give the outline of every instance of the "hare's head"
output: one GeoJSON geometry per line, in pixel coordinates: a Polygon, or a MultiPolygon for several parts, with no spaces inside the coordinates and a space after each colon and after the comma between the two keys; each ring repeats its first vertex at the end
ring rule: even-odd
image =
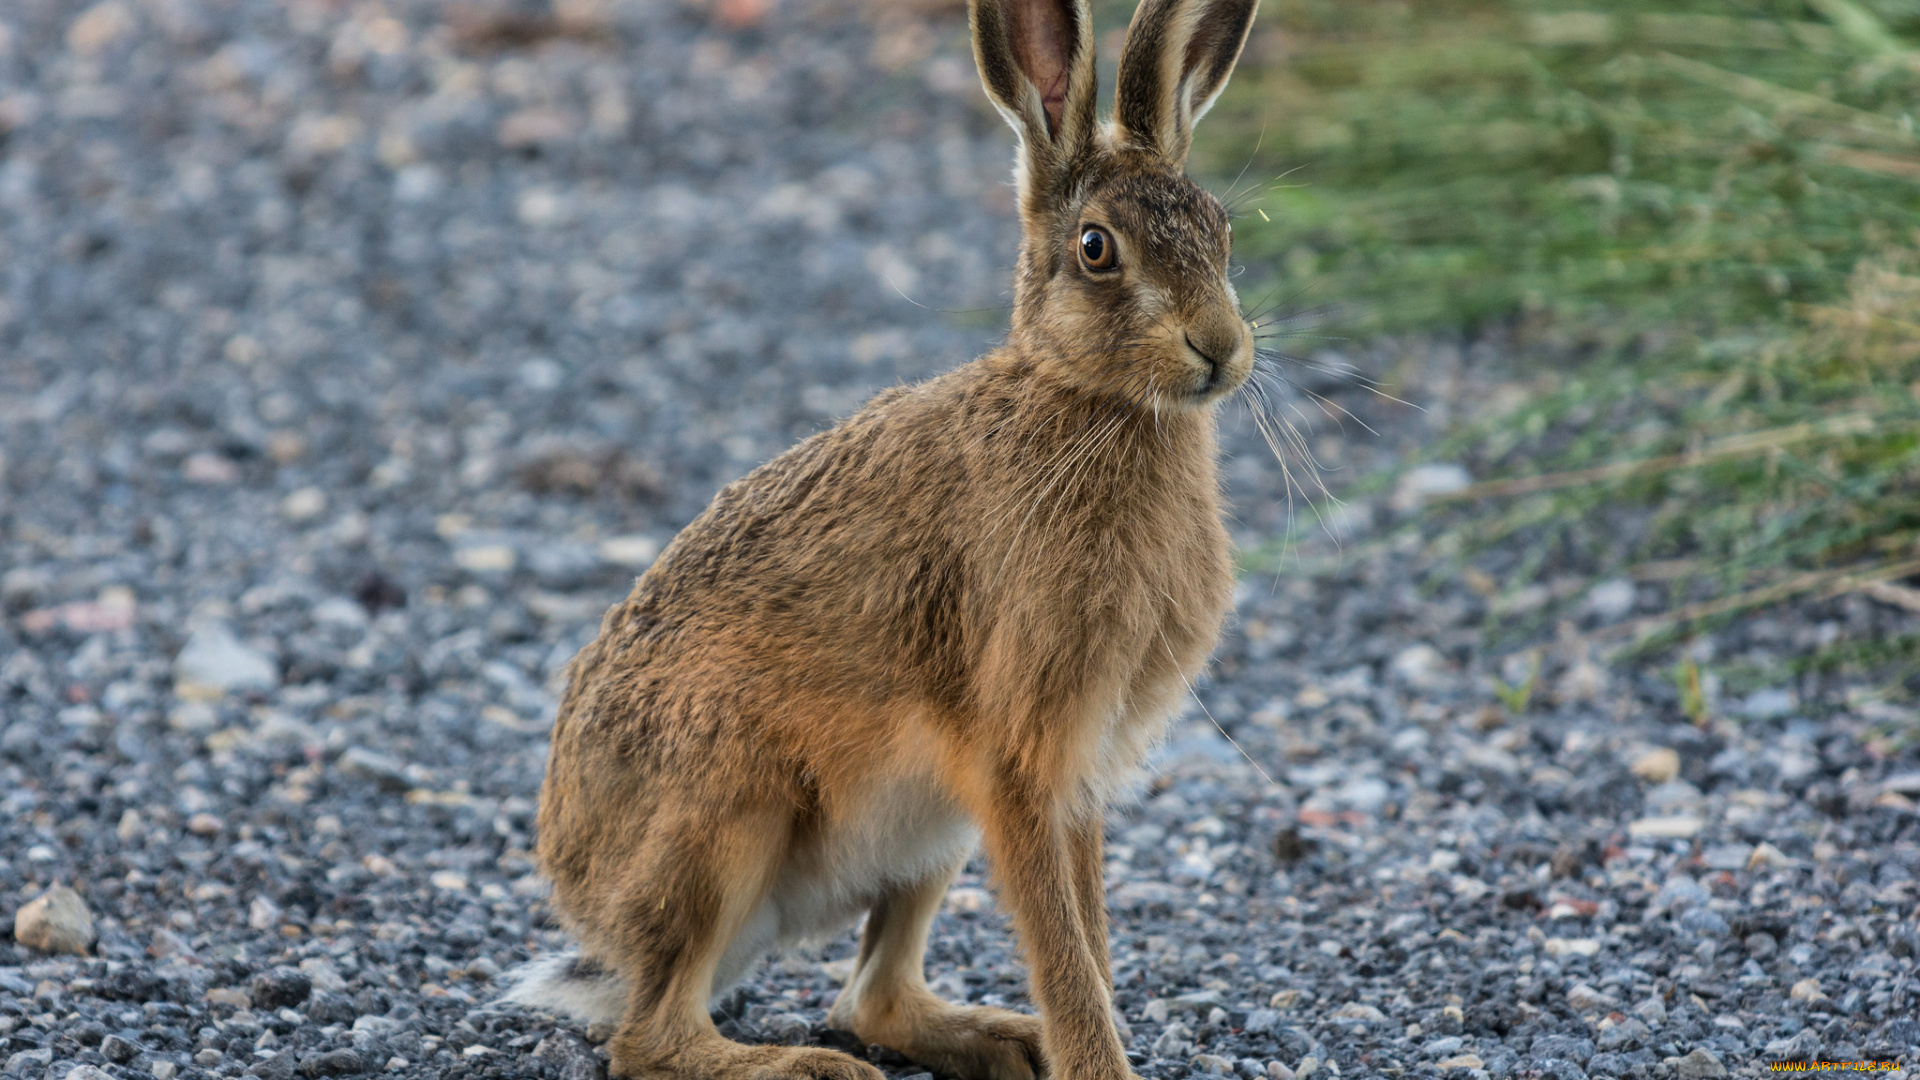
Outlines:
{"type": "Polygon", "coordinates": [[[1016,286],[1012,338],[1045,376],[1157,409],[1207,406],[1240,386],[1253,366],[1253,340],[1228,277],[1231,238],[1228,216],[1220,202],[1183,175],[1193,127],[1224,87],[1248,34],[1257,0],[1141,0],[1121,53],[1113,117],[1097,123],[1094,39],[1088,0],[970,0],[974,52],[987,93],[1021,138],[1017,176],[1024,233],[1016,286]]]}

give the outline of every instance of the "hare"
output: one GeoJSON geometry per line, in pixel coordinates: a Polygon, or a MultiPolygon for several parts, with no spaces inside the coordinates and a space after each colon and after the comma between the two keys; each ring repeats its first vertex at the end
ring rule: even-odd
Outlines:
{"type": "Polygon", "coordinates": [[[1182,175],[1193,124],[1221,91],[1246,39],[1257,0],[1143,0],[1128,30],[1112,120],[1098,124],[1089,0],[971,0],[973,47],[987,93],[1019,135],[1018,196],[1023,225],[1010,334],[998,350],[920,385],[894,389],[729,486],[671,543],[574,661],[556,724],[538,818],[540,861],[582,956],[535,966],[508,999],[613,1023],[611,1071],[624,1077],[881,1079],[874,1067],[828,1048],[739,1045],[719,1035],[708,1004],[771,950],[867,920],[852,975],[828,1022],[961,1080],[1123,1080],[1132,1075],[1113,1020],[1102,858],[1104,809],[1133,779],[1212,646],[1229,601],[1232,571],[1216,465],[1216,405],[1249,377],[1254,340],[1228,279],[1230,224],[1221,204],[1182,175]],[[1039,1017],[944,1002],[930,992],[921,969],[930,926],[950,881],[982,841],[1028,961],[1039,1017]]]}

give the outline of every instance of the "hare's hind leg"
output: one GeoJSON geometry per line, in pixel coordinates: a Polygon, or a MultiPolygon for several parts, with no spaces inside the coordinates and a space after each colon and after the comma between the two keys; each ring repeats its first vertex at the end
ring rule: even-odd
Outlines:
{"type": "Polygon", "coordinates": [[[628,977],[629,993],[624,1017],[609,1044],[612,1075],[644,1080],[885,1080],[877,1069],[845,1054],[823,1048],[743,1045],[726,1039],[714,1027],[707,1009],[722,962],[742,963],[727,953],[743,932],[750,934],[786,846],[790,823],[778,812],[754,814],[691,814],[683,821],[659,828],[632,868],[603,928],[603,953],[628,977]]]}
{"type": "Polygon", "coordinates": [[[942,1074],[966,1080],[1033,1080],[1047,1073],[1041,1049],[1042,1025],[1037,1017],[986,1007],[953,1005],[935,996],[924,981],[924,953],[931,924],[957,866],[887,893],[869,913],[853,975],[829,1013],[828,1024],[853,1032],[866,1043],[885,1045],[942,1074]]]}

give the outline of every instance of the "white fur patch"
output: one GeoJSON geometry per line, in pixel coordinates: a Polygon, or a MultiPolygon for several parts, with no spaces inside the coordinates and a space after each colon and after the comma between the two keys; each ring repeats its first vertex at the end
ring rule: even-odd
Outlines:
{"type": "Polygon", "coordinates": [[[577,954],[563,954],[534,960],[511,971],[506,976],[514,985],[499,999],[502,1003],[519,1005],[570,1018],[583,1023],[614,1023],[620,1020],[625,1010],[627,993],[626,981],[614,971],[602,970],[587,976],[576,969],[577,954]]]}

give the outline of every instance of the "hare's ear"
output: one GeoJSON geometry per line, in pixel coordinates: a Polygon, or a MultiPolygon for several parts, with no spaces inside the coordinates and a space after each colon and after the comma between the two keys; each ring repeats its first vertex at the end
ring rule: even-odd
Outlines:
{"type": "Polygon", "coordinates": [[[1091,16],[1088,0],[969,0],[970,18],[975,59],[988,96],[1022,139],[1020,178],[1023,198],[1043,198],[1052,193],[1092,137],[1095,124],[1096,77],[1091,16]]]}
{"type": "Polygon", "coordinates": [[[1225,85],[1246,41],[1258,0],[1142,0],[1129,27],[1119,66],[1114,115],[1120,143],[1158,152],[1175,165],[1183,164],[1190,147],[1194,123],[1206,112],[1225,85]]]}

